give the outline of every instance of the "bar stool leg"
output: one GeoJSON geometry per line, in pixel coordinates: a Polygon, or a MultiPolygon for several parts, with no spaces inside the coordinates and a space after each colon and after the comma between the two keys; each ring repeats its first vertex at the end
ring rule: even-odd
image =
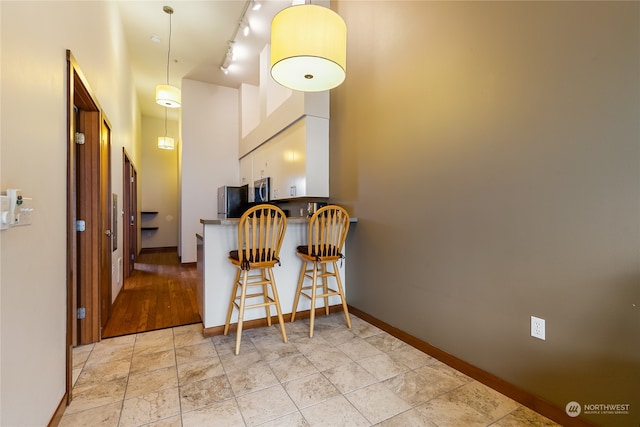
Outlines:
{"type": "Polygon", "coordinates": [[[329,299],[327,293],[328,295],[328,285],[327,268],[326,263],[322,263],[322,275],[323,289],[324,297],[325,315],[329,316],[329,299]]]}
{"type": "Polygon", "coordinates": [[[235,354],[238,355],[240,348],[241,338],[243,323],[243,317],[245,304],[245,300],[247,287],[248,271],[243,269],[242,274],[242,284],[239,309],[238,317],[237,336],[236,341],[235,354]]]}
{"type": "Polygon", "coordinates": [[[314,329],[315,311],[316,293],[317,287],[317,283],[318,263],[314,261],[313,265],[312,284],[311,288],[312,292],[311,298],[310,317],[310,330],[309,337],[312,338],[314,329]]]}
{"type": "Polygon", "coordinates": [[[337,262],[333,261],[333,266],[336,273],[335,277],[337,282],[338,290],[339,291],[346,322],[349,329],[351,329],[351,324],[345,297],[337,265],[337,262]]]}
{"type": "Polygon", "coordinates": [[[302,262],[302,268],[300,274],[296,291],[294,299],[293,307],[291,315],[291,322],[293,322],[296,314],[300,296],[307,267],[307,263],[304,259],[302,262]]]}
{"type": "MultiPolygon", "coordinates": [[[[268,326],[271,326],[272,324],[270,313],[270,305],[268,305],[269,301],[268,294],[268,289],[266,281],[266,269],[262,268],[261,271],[261,280],[264,282],[262,286],[263,290],[263,295],[265,306],[265,312],[268,326]]],[[[269,273],[269,281],[273,280],[272,279],[271,273],[269,273]]]]}
{"type": "Polygon", "coordinates": [[[270,286],[271,284],[272,291],[274,298],[278,319],[280,328],[283,338],[283,343],[287,343],[288,341],[284,324],[284,321],[281,309],[278,295],[276,287],[275,280],[273,277],[273,273],[271,268],[269,268],[270,286]]]}
{"type": "Polygon", "coordinates": [[[228,333],[231,318],[235,300],[237,297],[237,292],[238,284],[240,277],[240,271],[239,267],[236,271],[236,273],[233,287],[229,306],[223,334],[225,337],[228,333]]]}

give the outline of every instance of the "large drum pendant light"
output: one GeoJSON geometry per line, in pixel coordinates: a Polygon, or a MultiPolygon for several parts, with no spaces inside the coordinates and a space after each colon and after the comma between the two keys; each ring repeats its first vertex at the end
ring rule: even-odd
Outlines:
{"type": "Polygon", "coordinates": [[[166,84],[157,85],[155,90],[156,98],[156,102],[160,105],[170,108],[179,108],[181,105],[181,92],[179,88],[169,85],[169,67],[170,63],[171,41],[172,30],[171,19],[172,15],[174,12],[170,6],[164,6],[163,11],[169,15],[169,30],[168,47],[166,73],[166,84]]]}
{"type": "Polygon", "coordinates": [[[273,18],[271,29],[271,74],[275,81],[284,86],[298,91],[313,92],[328,90],[340,85],[346,77],[346,25],[342,18],[331,9],[316,5],[304,4],[285,8],[273,18]]]}

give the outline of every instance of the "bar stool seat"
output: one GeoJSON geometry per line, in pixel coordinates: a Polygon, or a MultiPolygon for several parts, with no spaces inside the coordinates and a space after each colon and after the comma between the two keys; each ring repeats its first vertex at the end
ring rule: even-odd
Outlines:
{"type": "Polygon", "coordinates": [[[238,226],[238,249],[230,251],[228,259],[237,268],[223,334],[227,336],[234,307],[238,312],[237,332],[235,354],[239,355],[244,313],[247,309],[264,307],[268,326],[271,326],[271,306],[275,307],[284,343],[288,341],[272,268],[277,264],[280,264],[279,255],[287,223],[286,217],[281,209],[274,205],[262,204],[253,207],[246,211],[240,219],[238,226]],[[245,303],[249,298],[253,302],[250,304],[245,303]]]}
{"type": "Polygon", "coordinates": [[[298,246],[296,253],[303,260],[297,287],[290,321],[294,321],[300,297],[303,296],[311,301],[309,337],[313,337],[315,314],[315,301],[321,297],[324,301],[325,314],[329,315],[329,296],[340,296],[347,327],[352,328],[337,262],[345,257],[342,252],[349,227],[349,215],[345,209],[336,205],[328,205],[317,210],[310,220],[308,228],[308,241],[307,245],[298,246]],[[335,288],[329,287],[329,278],[335,278],[335,288]],[[310,280],[309,284],[305,286],[305,280],[310,280]]]}

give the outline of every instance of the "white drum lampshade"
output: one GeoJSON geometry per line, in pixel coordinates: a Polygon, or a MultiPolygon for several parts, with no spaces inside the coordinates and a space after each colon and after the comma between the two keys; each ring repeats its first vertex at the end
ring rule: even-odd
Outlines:
{"type": "Polygon", "coordinates": [[[158,148],[162,149],[173,150],[175,147],[174,139],[169,137],[158,137],[158,148]]]}
{"type": "Polygon", "coordinates": [[[271,29],[271,74],[275,81],[284,86],[298,91],[313,92],[328,90],[340,85],[346,77],[346,25],[343,19],[331,9],[316,5],[304,4],[285,8],[273,18],[271,29]]]}
{"type": "Polygon", "coordinates": [[[156,86],[156,102],[161,105],[165,107],[172,108],[179,108],[181,105],[181,91],[176,87],[169,85],[162,84],[156,86]]]}

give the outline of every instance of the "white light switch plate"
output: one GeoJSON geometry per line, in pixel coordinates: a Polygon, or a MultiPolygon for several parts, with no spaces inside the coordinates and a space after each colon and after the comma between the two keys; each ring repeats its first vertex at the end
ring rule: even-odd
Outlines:
{"type": "Polygon", "coordinates": [[[4,196],[0,196],[0,230],[4,230],[9,229],[10,226],[9,221],[10,197],[2,195],[4,196]]]}

